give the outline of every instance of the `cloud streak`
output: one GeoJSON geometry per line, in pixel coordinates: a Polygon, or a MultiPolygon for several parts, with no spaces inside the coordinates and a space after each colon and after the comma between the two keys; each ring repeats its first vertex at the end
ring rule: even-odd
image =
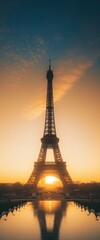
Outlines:
{"type": "Polygon", "coordinates": [[[65,95],[70,88],[73,87],[76,82],[81,79],[82,76],[88,68],[90,68],[93,64],[93,62],[94,61],[83,58],[73,59],[75,58],[71,58],[69,59],[60,61],[56,66],[55,71],[55,79],[56,77],[55,86],[55,101],[58,101],[61,97],[65,95]]]}
{"type": "MultiPolygon", "coordinates": [[[[54,72],[55,77],[54,84],[54,98],[55,102],[59,101],[69,90],[72,86],[73,87],[76,82],[80,80],[85,71],[93,65],[93,61],[88,59],[83,58],[73,59],[75,58],[72,58],[63,60],[57,62],[54,72]]],[[[35,97],[35,103],[34,103],[31,102],[26,108],[26,116],[30,119],[31,119],[40,115],[45,109],[45,96],[44,87],[41,92],[40,89],[40,87],[38,87],[38,93],[37,91],[38,98],[35,97]]],[[[34,98],[33,101],[34,102],[34,98]]],[[[43,84],[44,86],[44,83],[43,84]]]]}

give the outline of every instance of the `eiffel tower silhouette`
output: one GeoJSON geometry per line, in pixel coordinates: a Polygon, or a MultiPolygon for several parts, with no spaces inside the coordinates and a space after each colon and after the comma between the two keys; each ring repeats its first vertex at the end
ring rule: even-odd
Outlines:
{"type": "Polygon", "coordinates": [[[53,83],[52,85],[53,79],[53,72],[51,68],[51,60],[49,60],[49,69],[47,72],[46,79],[47,77],[47,90],[46,109],[45,120],[44,133],[42,138],[41,139],[41,145],[40,152],[38,157],[37,162],[34,163],[34,168],[27,183],[28,184],[32,184],[34,188],[36,188],[40,179],[43,177],[50,175],[53,175],[57,177],[62,183],[64,188],[66,189],[68,186],[68,184],[72,184],[73,183],[71,178],[66,167],[66,162],[63,161],[60,151],[58,143],[59,141],[59,139],[56,134],[55,119],[54,114],[54,110],[53,91],[53,83]],[[46,161],[46,156],[48,148],[53,150],[54,158],[55,161],[49,162],[51,161],[46,161]]]}

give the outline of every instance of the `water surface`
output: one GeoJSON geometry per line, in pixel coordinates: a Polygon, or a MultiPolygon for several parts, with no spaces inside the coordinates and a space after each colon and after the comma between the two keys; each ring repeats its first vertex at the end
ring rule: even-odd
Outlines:
{"type": "Polygon", "coordinates": [[[95,214],[87,209],[89,208],[84,208],[82,205],[80,206],[73,202],[68,202],[54,201],[47,200],[49,201],[41,201],[29,202],[26,204],[15,209],[11,210],[7,216],[5,215],[1,217],[0,222],[0,240],[100,240],[100,217],[95,214]]]}

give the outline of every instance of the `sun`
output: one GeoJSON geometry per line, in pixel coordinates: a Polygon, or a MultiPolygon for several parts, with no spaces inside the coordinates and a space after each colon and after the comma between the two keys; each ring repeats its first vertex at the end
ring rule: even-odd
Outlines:
{"type": "Polygon", "coordinates": [[[57,178],[53,176],[49,176],[45,177],[45,183],[48,184],[52,184],[57,181],[57,178]]]}

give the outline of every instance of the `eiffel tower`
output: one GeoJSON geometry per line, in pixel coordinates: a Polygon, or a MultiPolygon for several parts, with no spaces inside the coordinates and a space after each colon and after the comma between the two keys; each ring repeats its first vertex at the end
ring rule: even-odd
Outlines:
{"type": "Polygon", "coordinates": [[[46,109],[45,120],[44,133],[42,138],[41,139],[41,146],[40,151],[37,162],[34,163],[34,168],[27,183],[28,184],[32,184],[34,188],[36,188],[40,179],[43,177],[50,175],[53,175],[57,177],[62,183],[65,190],[68,186],[68,185],[73,183],[71,178],[67,170],[66,166],[66,162],[63,161],[60,151],[58,143],[59,141],[59,139],[56,134],[55,119],[54,114],[54,110],[53,91],[53,83],[52,85],[53,79],[53,72],[51,68],[51,60],[49,60],[49,69],[47,72],[46,79],[47,77],[47,90],[46,109]],[[55,161],[49,162],[51,161],[46,161],[46,156],[48,148],[53,150],[54,158],[55,161]]]}

